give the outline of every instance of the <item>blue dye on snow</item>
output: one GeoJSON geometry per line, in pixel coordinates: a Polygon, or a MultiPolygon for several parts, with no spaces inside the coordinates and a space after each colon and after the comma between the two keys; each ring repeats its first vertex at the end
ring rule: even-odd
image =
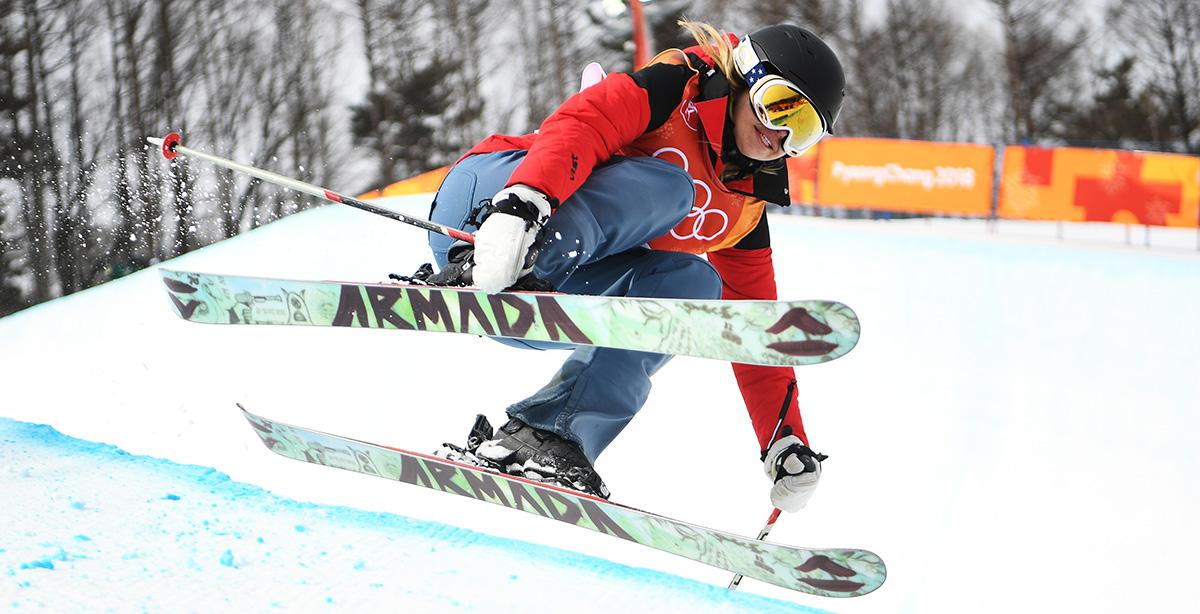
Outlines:
{"type": "MultiPolygon", "coordinates": [[[[368,530],[387,540],[429,540],[446,547],[430,546],[429,551],[452,557],[469,547],[503,553],[515,565],[533,564],[595,579],[597,588],[618,585],[654,592],[663,599],[675,595],[690,603],[703,603],[730,611],[779,612],[814,611],[791,603],[744,593],[730,593],[721,586],[709,585],[661,572],[629,567],[582,554],[516,540],[499,538],[434,522],[415,520],[393,514],[364,511],[345,507],[312,504],[281,498],[259,487],[232,481],[228,476],[213,469],[128,454],[111,445],[88,442],[63,435],[50,426],[30,424],[0,417],[0,434],[8,445],[0,446],[0,461],[7,449],[44,447],[36,452],[85,462],[88,467],[104,466],[109,474],[124,471],[144,479],[151,477],[177,485],[186,496],[193,488],[206,494],[191,497],[183,508],[172,507],[171,518],[185,518],[193,508],[211,509],[226,506],[232,514],[252,508],[256,511],[248,521],[259,523],[248,530],[268,533],[275,522],[300,516],[310,520],[290,527],[299,534],[323,526],[368,530]]],[[[55,554],[19,564],[20,570],[56,570],[55,561],[91,560],[90,575],[80,575],[76,565],[62,567],[55,575],[76,573],[70,578],[103,583],[107,569],[118,569],[115,559],[145,558],[167,574],[212,576],[201,555],[205,548],[216,546],[221,555],[209,559],[224,568],[239,569],[229,544],[240,539],[242,528],[220,515],[192,521],[191,528],[170,527],[172,547],[164,548],[157,542],[138,543],[139,551],[130,551],[127,543],[116,545],[117,552],[105,552],[101,545],[109,542],[101,531],[89,536],[67,533],[61,537],[90,549],[79,555],[69,555],[60,548],[55,554]]],[[[257,571],[276,565],[263,537],[257,537],[255,551],[242,553],[257,571]]],[[[160,518],[151,512],[144,517],[120,518],[121,526],[136,526],[147,534],[169,532],[159,526],[160,518]]],[[[290,550],[290,566],[319,570],[328,550],[318,550],[310,561],[290,550]]],[[[157,597],[168,599],[174,586],[165,576],[156,583],[139,584],[139,589],[160,593],[157,597]]],[[[70,488],[71,473],[46,483],[49,489],[70,488]]],[[[358,558],[352,567],[365,575],[381,567],[358,558]]],[[[321,577],[306,574],[294,582],[302,587],[321,577]]],[[[103,519],[105,505],[86,509],[103,519]]],[[[372,589],[390,588],[387,583],[371,582],[365,586],[372,589]]],[[[463,572],[472,573],[470,555],[465,555],[463,572]]],[[[171,495],[156,499],[178,501],[186,497],[171,495]]],[[[6,544],[10,552],[14,547],[29,548],[19,542],[6,544]]],[[[459,596],[454,596],[461,607],[472,607],[459,596]]],[[[87,507],[82,501],[71,502],[76,510],[87,507]]],[[[156,497],[147,493],[147,505],[154,505],[156,497]]],[[[82,475],[73,475],[78,480],[95,479],[82,475]]],[[[41,539],[30,532],[25,540],[41,539]]],[[[336,596],[338,604],[347,602],[342,596],[336,596]]],[[[122,604],[118,595],[112,604],[122,604]]]]}
{"type": "MultiPolygon", "coordinates": [[[[61,548],[57,548],[56,552],[36,560],[19,564],[19,569],[40,569],[55,570],[55,566],[54,561],[65,562],[74,558],[61,548]]],[[[40,544],[43,546],[50,546],[50,544],[40,544]]]]}

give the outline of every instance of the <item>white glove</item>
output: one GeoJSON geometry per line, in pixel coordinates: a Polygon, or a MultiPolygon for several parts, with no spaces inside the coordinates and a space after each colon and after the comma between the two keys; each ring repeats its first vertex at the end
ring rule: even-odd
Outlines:
{"type": "Polygon", "coordinates": [[[825,457],[812,451],[796,435],[788,435],[775,442],[768,451],[764,459],[764,470],[774,483],[770,494],[772,503],[779,509],[790,512],[795,512],[805,507],[815,491],[821,472],[821,462],[825,457]]]}
{"type": "Polygon", "coordinates": [[[527,256],[539,230],[548,221],[552,208],[551,199],[537,190],[521,184],[517,184],[499,191],[492,199],[493,209],[475,234],[472,279],[475,286],[488,293],[498,293],[513,285],[518,278],[532,269],[533,263],[527,256]]]}

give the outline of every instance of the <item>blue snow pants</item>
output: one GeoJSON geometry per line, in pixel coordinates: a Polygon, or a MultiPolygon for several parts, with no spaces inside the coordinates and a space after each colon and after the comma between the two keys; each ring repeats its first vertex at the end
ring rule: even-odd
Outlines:
{"type": "MultiPolygon", "coordinates": [[[[565,293],[613,296],[714,299],[721,297],[722,285],[717,271],[703,258],[687,253],[651,250],[645,243],[665,234],[689,213],[694,203],[694,186],[687,172],[669,162],[647,157],[617,157],[596,168],[580,188],[558,208],[536,240],[540,251],[533,272],[565,293]]],[[[644,405],[651,387],[650,379],[671,357],[663,354],[582,346],[574,348],[561,369],[536,394],[507,408],[508,415],[578,443],[589,460],[594,461],[644,405]]],[[[479,204],[501,190],[527,152],[517,150],[470,156],[452,168],[436,194],[430,218],[437,223],[475,232],[479,204]]],[[[439,267],[445,267],[452,238],[430,233],[429,242],[439,267]]],[[[501,339],[512,346],[572,348],[561,344],[540,345],[501,339]]]]}

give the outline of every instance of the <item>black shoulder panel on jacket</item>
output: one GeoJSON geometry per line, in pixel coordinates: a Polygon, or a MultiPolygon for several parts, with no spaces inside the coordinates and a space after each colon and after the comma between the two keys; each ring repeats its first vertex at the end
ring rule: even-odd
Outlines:
{"type": "Polygon", "coordinates": [[[759,221],[753,230],[740,240],[733,248],[737,249],[750,250],[768,248],[771,244],[768,223],[768,216],[765,208],[759,221]]]}
{"type": "Polygon", "coordinates": [[[695,53],[689,53],[688,56],[692,66],[696,68],[700,75],[699,90],[696,101],[707,101],[728,96],[731,91],[730,84],[722,72],[711,67],[695,53]]]}
{"type": "Polygon", "coordinates": [[[683,65],[660,63],[651,65],[631,74],[636,84],[647,92],[650,109],[650,120],[645,131],[649,132],[660,127],[669,119],[670,115],[678,106],[682,100],[685,86],[694,73],[691,69],[683,65]]]}

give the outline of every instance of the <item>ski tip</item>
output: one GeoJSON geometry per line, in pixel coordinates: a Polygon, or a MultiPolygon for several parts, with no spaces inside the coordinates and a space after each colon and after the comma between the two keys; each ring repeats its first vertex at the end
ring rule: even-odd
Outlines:
{"type": "Polygon", "coordinates": [[[261,417],[247,409],[241,402],[235,402],[236,407],[242,412],[244,417],[248,419],[252,418],[256,418],[261,419],[261,417]]]}
{"type": "Polygon", "coordinates": [[[236,407],[242,412],[244,418],[253,422],[255,420],[263,420],[263,418],[254,413],[249,410],[240,402],[235,402],[236,407]]]}

